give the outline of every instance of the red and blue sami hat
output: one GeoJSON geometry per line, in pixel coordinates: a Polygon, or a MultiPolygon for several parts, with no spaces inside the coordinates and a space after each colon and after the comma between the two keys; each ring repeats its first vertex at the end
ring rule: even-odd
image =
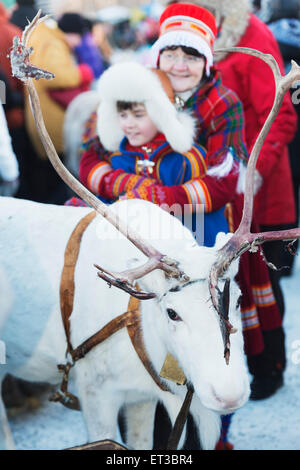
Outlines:
{"type": "Polygon", "coordinates": [[[160,29],[160,34],[158,39],[151,48],[156,59],[158,58],[160,51],[169,46],[184,46],[193,48],[206,57],[206,71],[208,76],[210,68],[213,64],[213,45],[217,35],[217,29],[215,17],[210,11],[198,5],[186,3],[176,3],[168,6],[162,14],[159,21],[160,29]]]}

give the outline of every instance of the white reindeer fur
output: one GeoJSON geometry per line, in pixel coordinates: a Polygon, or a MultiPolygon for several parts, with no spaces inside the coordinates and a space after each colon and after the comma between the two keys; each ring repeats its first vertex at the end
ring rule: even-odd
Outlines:
{"type": "MultiPolygon", "coordinates": [[[[225,364],[218,316],[210,305],[207,279],[211,265],[216,258],[216,248],[221,246],[229,237],[219,233],[215,248],[199,247],[188,230],[178,220],[151,203],[134,200],[119,202],[110,207],[123,218],[130,217],[143,237],[149,239],[149,228],[153,235],[149,242],[169,256],[175,258],[191,280],[202,280],[186,287],[178,292],[168,292],[171,286],[179,285],[177,280],[166,280],[161,271],[152,272],[139,281],[141,288],[156,293],[158,298],[141,302],[142,322],[145,346],[158,374],[168,351],[176,357],[195,389],[191,410],[198,428],[203,449],[213,449],[219,435],[219,415],[230,412],[246,403],[249,392],[248,377],[244,362],[240,313],[234,308],[240,291],[234,283],[231,287],[230,320],[239,332],[231,336],[231,356],[229,366],[225,364]],[[182,318],[182,322],[171,322],[165,308],[174,308],[182,318]],[[160,228],[168,226],[173,237],[156,236],[160,228]]],[[[0,337],[7,345],[7,364],[0,367],[2,377],[8,372],[27,380],[42,381],[58,384],[62,378],[55,365],[65,362],[66,344],[59,306],[59,285],[65,247],[74,225],[92,209],[46,205],[9,198],[0,198],[0,280],[6,279],[5,285],[0,284],[0,290],[11,293],[4,309],[0,306],[0,337]]],[[[90,441],[115,438],[118,411],[124,404],[128,419],[128,445],[135,449],[152,448],[153,420],[156,401],[163,402],[173,422],[176,417],[185,394],[185,387],[168,382],[175,395],[160,390],[146,371],[135,353],[125,328],[96,347],[83,359],[78,362],[72,371],[87,427],[90,441]]],[[[97,263],[111,270],[121,270],[140,262],[146,258],[126,239],[118,233],[99,215],[89,226],[83,236],[75,277],[74,309],[71,318],[71,339],[74,347],[96,332],[111,319],[127,310],[129,296],[124,292],[111,287],[98,278],[93,264],[97,263]]],[[[233,278],[237,269],[236,265],[230,268],[229,276],[233,278]]],[[[3,418],[2,431],[7,424],[3,418]]]]}

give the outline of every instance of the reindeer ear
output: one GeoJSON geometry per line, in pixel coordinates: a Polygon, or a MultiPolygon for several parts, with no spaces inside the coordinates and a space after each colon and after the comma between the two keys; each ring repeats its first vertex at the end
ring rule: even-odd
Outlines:
{"type": "MultiPolygon", "coordinates": [[[[154,293],[158,298],[165,293],[168,287],[168,282],[166,278],[165,274],[161,269],[157,269],[137,280],[137,284],[141,290],[145,292],[154,293]]],[[[135,258],[131,258],[133,259],[128,260],[127,265],[128,269],[133,269],[139,266],[142,260],[135,258]]]]}
{"type": "Polygon", "coordinates": [[[169,281],[166,277],[165,273],[161,270],[157,269],[157,270],[151,272],[140,279],[137,282],[143,291],[150,292],[154,293],[159,299],[170,287],[169,281]]]}

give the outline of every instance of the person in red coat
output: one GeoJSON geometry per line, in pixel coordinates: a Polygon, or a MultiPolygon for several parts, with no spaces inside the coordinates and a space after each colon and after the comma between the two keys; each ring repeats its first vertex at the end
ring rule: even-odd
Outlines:
{"type": "MultiPolygon", "coordinates": [[[[255,198],[255,215],[262,231],[284,229],[295,221],[295,205],[288,151],[288,145],[296,134],[297,118],[289,94],[286,94],[279,112],[267,136],[258,159],[257,167],[260,188],[255,198]]],[[[251,152],[256,139],[272,107],[275,95],[275,87],[273,75],[268,65],[261,60],[248,54],[223,52],[215,55],[216,66],[221,73],[223,83],[234,91],[243,103],[245,118],[245,135],[248,151],[251,152]]],[[[251,0],[197,0],[193,3],[206,7],[212,11],[218,20],[218,35],[214,49],[236,46],[252,48],[271,55],[276,59],[282,73],[284,73],[283,61],[276,41],[272,33],[264,23],[251,13],[251,0]]],[[[270,397],[283,383],[283,373],[286,361],[283,329],[281,327],[264,333],[264,352],[248,358],[249,370],[254,376],[251,386],[252,392],[250,398],[255,400],[270,397]]],[[[280,241],[264,244],[264,249],[267,259],[280,268],[283,245],[280,241]]],[[[283,317],[284,303],[279,283],[280,271],[269,270],[274,293],[283,317]]]]}
{"type": "MultiPolygon", "coordinates": [[[[204,12],[193,4],[176,2],[176,5],[170,5],[163,13],[160,20],[160,37],[153,47],[155,63],[169,76],[173,89],[180,105],[191,112],[196,117],[199,131],[197,135],[198,143],[202,143],[207,147],[209,160],[213,166],[236,149],[247,156],[247,150],[243,144],[243,120],[241,103],[237,98],[235,93],[222,85],[219,77],[220,72],[214,70],[211,47],[206,41],[199,36],[209,28],[203,26],[204,14],[210,25],[209,30],[215,31],[214,38],[217,34],[215,23],[206,9],[204,12]],[[193,66],[195,58],[200,56],[205,58],[205,79],[202,80],[204,68],[199,72],[195,73],[193,66]]],[[[264,350],[264,344],[262,332],[276,330],[281,327],[281,317],[273,293],[269,278],[268,270],[259,253],[250,254],[246,253],[241,258],[239,274],[239,282],[243,295],[241,301],[241,310],[243,321],[245,348],[246,355],[256,356],[264,350]]],[[[216,184],[223,196],[228,198],[225,203],[234,200],[232,207],[233,230],[237,228],[241,217],[242,201],[242,196],[236,187],[229,197],[225,195],[224,191],[221,186],[222,178],[216,177],[216,184]]],[[[221,448],[231,446],[226,440],[226,435],[222,433],[221,448]]],[[[198,190],[199,185],[195,185],[191,196],[197,195],[201,201],[201,194],[198,190]]],[[[90,155],[84,154],[81,161],[81,171],[84,162],[90,155]]],[[[257,180],[261,182],[263,177],[259,176],[257,180]]],[[[94,127],[89,125],[89,132],[94,127]]],[[[99,165],[97,158],[94,164],[99,165]]],[[[142,198],[148,198],[146,193],[142,198]]],[[[83,180],[83,185],[88,182],[83,180]]],[[[273,361],[277,362],[274,356],[273,361]]]]}

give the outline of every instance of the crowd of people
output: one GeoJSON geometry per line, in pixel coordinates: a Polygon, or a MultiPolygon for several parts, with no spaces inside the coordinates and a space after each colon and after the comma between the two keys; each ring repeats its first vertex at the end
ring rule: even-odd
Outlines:
{"type": "MultiPolygon", "coordinates": [[[[188,2],[171,1],[163,5],[156,2],[134,9],[104,9],[91,16],[69,11],[39,24],[30,37],[30,44],[33,48],[32,63],[53,73],[56,78],[50,81],[42,80],[35,83],[48,132],[60,157],[64,162],[64,117],[69,104],[79,95],[88,90],[97,90],[101,104],[93,109],[84,129],[79,174],[80,181],[107,204],[122,199],[142,199],[161,205],[189,207],[193,217],[200,205],[204,211],[204,245],[213,247],[218,231],[234,231],[241,221],[246,166],[252,148],[273,104],[275,89],[272,73],[264,62],[250,55],[214,51],[220,48],[236,46],[252,48],[273,55],[282,73],[288,69],[291,59],[299,60],[300,11],[298,2],[270,2],[243,0],[197,0],[188,2]]],[[[6,89],[6,101],[0,114],[0,194],[33,200],[39,202],[80,206],[86,204],[70,193],[48,162],[34,123],[26,90],[11,74],[8,55],[14,35],[20,36],[28,21],[35,16],[37,9],[33,0],[17,0],[13,10],[7,10],[0,1],[0,78],[6,89]]],[[[293,257],[285,252],[282,242],[272,242],[264,245],[264,255],[268,261],[282,270],[270,269],[259,252],[242,254],[237,280],[242,291],[241,308],[246,358],[252,378],[250,400],[260,400],[272,396],[283,384],[286,365],[285,339],[283,323],[285,304],[279,277],[292,274],[293,257]]],[[[300,167],[299,162],[299,97],[296,88],[284,97],[281,108],[263,145],[256,168],[254,213],[252,228],[257,231],[279,230],[298,226],[300,167]]],[[[216,449],[232,449],[228,437],[231,415],[222,417],[223,427],[216,449]]],[[[168,426],[163,409],[157,409],[157,426],[167,436],[168,426]]],[[[185,448],[199,448],[191,421],[185,448]]],[[[161,449],[164,436],[159,435],[156,444],[161,449]]]]}

